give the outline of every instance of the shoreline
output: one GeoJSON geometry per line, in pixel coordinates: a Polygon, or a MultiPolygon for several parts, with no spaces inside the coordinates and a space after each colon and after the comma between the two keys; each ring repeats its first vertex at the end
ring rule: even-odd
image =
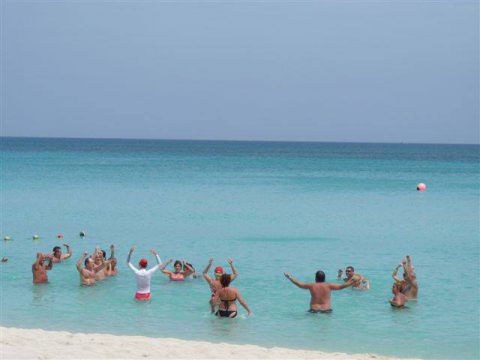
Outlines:
{"type": "Polygon", "coordinates": [[[224,343],[214,343],[203,341],[184,340],[173,338],[152,338],[141,336],[123,336],[107,334],[85,333],[72,333],[64,331],[50,331],[38,329],[24,329],[1,326],[0,331],[0,359],[7,359],[166,359],[277,359],[322,359],[345,360],[391,360],[399,358],[369,354],[326,353],[321,351],[307,350],[300,350],[278,347],[269,348],[255,345],[239,345],[224,343]]]}

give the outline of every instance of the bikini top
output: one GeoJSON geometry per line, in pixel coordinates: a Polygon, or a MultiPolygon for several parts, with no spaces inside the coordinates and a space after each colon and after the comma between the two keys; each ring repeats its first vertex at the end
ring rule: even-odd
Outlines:
{"type": "Polygon", "coordinates": [[[185,276],[181,273],[171,273],[170,276],[170,280],[173,281],[183,281],[185,280],[185,276]]]}

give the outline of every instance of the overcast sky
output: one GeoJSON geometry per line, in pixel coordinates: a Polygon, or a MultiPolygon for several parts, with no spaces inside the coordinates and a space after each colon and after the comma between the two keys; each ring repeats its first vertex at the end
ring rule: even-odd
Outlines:
{"type": "Polygon", "coordinates": [[[394,142],[479,143],[479,6],[477,1],[165,1],[7,1],[2,2],[2,136],[23,136],[195,139],[394,142]]]}

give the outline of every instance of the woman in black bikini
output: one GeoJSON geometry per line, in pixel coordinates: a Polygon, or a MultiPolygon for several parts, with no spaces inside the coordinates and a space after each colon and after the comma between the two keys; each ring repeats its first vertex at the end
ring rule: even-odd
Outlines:
{"type": "Polygon", "coordinates": [[[231,281],[231,275],[227,274],[223,274],[220,279],[222,288],[216,292],[220,301],[218,310],[215,314],[219,317],[223,317],[234,318],[237,316],[237,312],[236,299],[243,306],[249,315],[251,315],[251,311],[246,303],[239,293],[237,288],[229,286],[231,281]]]}

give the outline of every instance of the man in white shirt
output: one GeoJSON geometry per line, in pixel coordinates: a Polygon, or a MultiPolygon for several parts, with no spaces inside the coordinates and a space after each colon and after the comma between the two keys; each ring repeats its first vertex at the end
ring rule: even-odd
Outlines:
{"type": "Polygon", "coordinates": [[[150,300],[150,287],[151,277],[156,270],[158,270],[162,262],[158,254],[154,249],[150,250],[155,256],[157,261],[157,265],[148,270],[146,269],[148,265],[148,261],[143,258],[139,261],[139,265],[140,269],[135,268],[130,262],[131,256],[136,247],[132,247],[129,252],[127,260],[128,265],[135,274],[137,283],[137,289],[135,297],[138,300],[150,300]]]}

